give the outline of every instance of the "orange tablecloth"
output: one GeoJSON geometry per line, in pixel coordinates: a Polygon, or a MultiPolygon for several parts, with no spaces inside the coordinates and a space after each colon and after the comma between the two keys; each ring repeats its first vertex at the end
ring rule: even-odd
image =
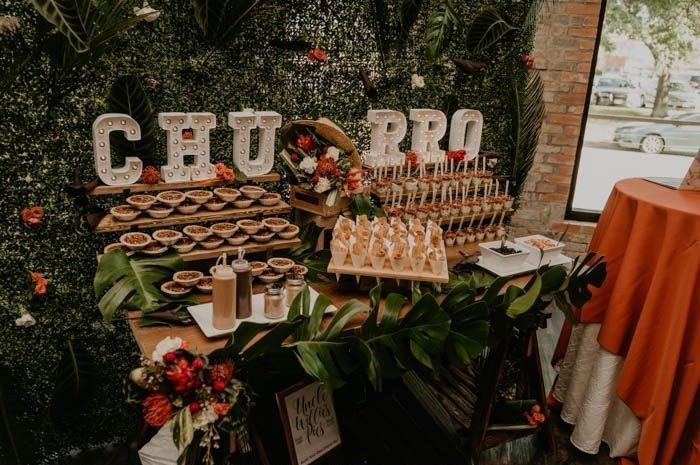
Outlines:
{"type": "Polygon", "coordinates": [[[625,357],[617,389],[618,395],[643,422],[638,450],[639,465],[683,465],[700,464],[700,404],[698,388],[700,381],[700,192],[677,191],[640,179],[630,179],[617,182],[600,218],[589,249],[605,256],[608,266],[608,276],[602,288],[595,291],[592,299],[581,311],[581,322],[602,323],[598,343],[608,351],[625,357]]]}

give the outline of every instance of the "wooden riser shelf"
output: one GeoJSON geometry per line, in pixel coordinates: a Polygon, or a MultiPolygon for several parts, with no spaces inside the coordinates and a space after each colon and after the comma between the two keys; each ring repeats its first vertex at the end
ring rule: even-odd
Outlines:
{"type": "Polygon", "coordinates": [[[130,230],[136,228],[141,229],[156,228],[173,225],[183,225],[196,223],[213,222],[252,217],[260,215],[265,216],[269,216],[288,213],[291,212],[291,205],[281,201],[273,206],[267,206],[257,205],[244,209],[240,209],[231,207],[225,208],[219,211],[211,211],[205,210],[202,206],[196,213],[187,215],[178,213],[172,213],[168,217],[161,219],[152,218],[144,213],[139,217],[132,221],[126,222],[116,220],[111,214],[107,215],[103,218],[95,229],[95,232],[101,233],[130,230]]]}
{"type": "MultiPolygon", "coordinates": [[[[387,194],[381,195],[374,189],[370,193],[383,204],[391,203],[392,199],[392,194],[390,191],[387,202],[387,194]]],[[[395,194],[396,201],[403,200],[408,197],[409,193],[403,192],[400,194],[395,194]]],[[[418,190],[415,194],[415,202],[419,203],[424,193],[418,190]]],[[[433,198],[433,192],[431,188],[426,194],[426,202],[433,198]]],[[[469,198],[473,197],[475,189],[472,185],[467,192],[469,198]]],[[[436,191],[436,197],[440,198],[442,194],[441,188],[436,191]]],[[[478,193],[483,195],[483,184],[478,187],[478,193]]],[[[459,198],[461,198],[462,191],[460,186],[458,191],[459,195],[459,198]]],[[[452,191],[453,199],[455,198],[455,191],[453,187],[452,191]]],[[[410,196],[414,196],[412,192],[410,196]]]]}
{"type": "MultiPolygon", "coordinates": [[[[503,211],[493,212],[475,214],[475,219],[472,227],[476,227],[483,214],[484,216],[484,220],[482,223],[482,227],[488,226],[488,222],[490,222],[491,217],[495,215],[499,218],[503,211]]],[[[472,214],[464,216],[457,216],[452,219],[452,225],[455,229],[458,226],[461,219],[464,218],[463,227],[467,227],[472,217],[472,214]]],[[[441,219],[433,220],[432,221],[442,226],[450,224],[450,218],[441,219]]],[[[508,217],[514,213],[514,210],[510,210],[506,212],[504,217],[508,217]]],[[[424,224],[429,220],[423,220],[422,223],[424,224]]]]}
{"type": "MultiPolygon", "coordinates": [[[[179,254],[185,262],[211,259],[220,257],[224,252],[232,256],[236,253],[239,248],[243,248],[246,252],[246,254],[267,251],[289,249],[302,243],[298,237],[293,239],[274,239],[265,243],[258,243],[250,241],[238,246],[230,245],[226,243],[218,248],[210,250],[199,248],[197,247],[191,251],[186,253],[179,254]]],[[[99,262],[103,254],[96,256],[99,262]]]]}
{"type": "MultiPolygon", "coordinates": [[[[199,181],[188,181],[168,183],[162,182],[155,184],[149,184],[137,183],[125,186],[117,186],[99,185],[89,192],[90,195],[112,195],[125,193],[129,194],[143,192],[151,192],[167,190],[198,189],[205,187],[215,187],[229,183],[221,178],[214,178],[209,180],[199,181]]],[[[281,176],[277,173],[269,173],[264,175],[251,177],[247,178],[246,182],[256,183],[271,182],[278,182],[281,176]]]]}

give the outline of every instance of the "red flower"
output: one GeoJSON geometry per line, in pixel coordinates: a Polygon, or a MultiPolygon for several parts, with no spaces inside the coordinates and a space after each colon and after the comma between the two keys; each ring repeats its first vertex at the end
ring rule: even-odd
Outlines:
{"type": "Polygon", "coordinates": [[[143,169],[141,176],[138,181],[145,184],[158,184],[160,180],[160,173],[158,169],[154,166],[148,166],[143,169]]]}
{"type": "Polygon", "coordinates": [[[47,290],[48,282],[46,278],[44,277],[42,273],[36,272],[31,272],[31,280],[35,285],[34,290],[34,294],[40,296],[46,294],[47,290]]]}
{"type": "Polygon", "coordinates": [[[167,363],[171,363],[175,361],[176,359],[176,357],[175,353],[171,352],[168,352],[163,356],[163,360],[167,363]]]}
{"type": "Polygon", "coordinates": [[[220,177],[222,177],[223,176],[225,171],[227,168],[225,164],[220,162],[215,164],[216,175],[220,177]]]}
{"type": "Polygon", "coordinates": [[[195,401],[193,402],[191,402],[188,406],[189,411],[194,414],[195,413],[199,412],[201,409],[201,407],[199,403],[195,401]]]}
{"type": "Polygon", "coordinates": [[[466,151],[464,150],[459,150],[455,151],[447,151],[446,155],[448,160],[453,160],[457,162],[464,160],[466,156],[466,151]]]}
{"type": "Polygon", "coordinates": [[[202,369],[204,366],[204,361],[200,358],[196,358],[192,363],[192,368],[197,371],[202,369]]]}
{"type": "Polygon", "coordinates": [[[212,385],[213,388],[215,392],[220,392],[225,390],[227,384],[222,380],[215,380],[212,385]]]}
{"type": "Polygon", "coordinates": [[[307,58],[309,62],[316,63],[320,63],[325,64],[328,60],[327,55],[324,50],[317,46],[316,48],[312,50],[307,53],[307,58]]]}
{"type": "Polygon", "coordinates": [[[308,154],[317,147],[312,136],[307,134],[299,134],[296,139],[295,145],[300,149],[308,154]]]}
{"type": "Polygon", "coordinates": [[[187,128],[182,130],[182,139],[185,140],[192,140],[194,136],[193,130],[191,128],[187,128]]]}
{"type": "Polygon", "coordinates": [[[299,161],[299,157],[297,153],[293,152],[292,152],[290,156],[291,161],[296,163],[297,162],[299,161]]]}
{"type": "Polygon", "coordinates": [[[520,56],[520,60],[523,64],[526,69],[533,69],[535,66],[535,57],[529,54],[521,54],[520,56]]]}
{"type": "Polygon", "coordinates": [[[219,416],[223,416],[227,415],[230,410],[231,406],[229,403],[213,403],[213,408],[215,413],[219,416]]]}
{"type": "Polygon", "coordinates": [[[235,178],[235,174],[232,168],[225,168],[223,175],[224,179],[229,182],[233,181],[235,178]]]}
{"type": "Polygon", "coordinates": [[[28,226],[36,228],[41,225],[44,212],[42,206],[33,206],[35,207],[27,208],[23,209],[21,213],[21,218],[28,226]]]}
{"type": "Polygon", "coordinates": [[[172,405],[168,397],[160,393],[151,393],[143,402],[142,406],[143,408],[144,420],[148,425],[160,428],[172,418],[173,410],[172,405]]]}
{"type": "Polygon", "coordinates": [[[318,177],[320,176],[314,176],[313,178],[312,176],[311,182],[312,184],[316,184],[318,183],[320,178],[318,177]]]}

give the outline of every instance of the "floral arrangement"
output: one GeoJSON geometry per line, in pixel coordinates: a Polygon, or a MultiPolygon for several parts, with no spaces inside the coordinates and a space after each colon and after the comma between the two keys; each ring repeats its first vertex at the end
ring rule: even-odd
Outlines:
{"type": "Polygon", "coordinates": [[[222,177],[225,181],[230,182],[234,181],[236,177],[236,174],[233,169],[228,167],[224,163],[220,162],[215,164],[215,168],[217,177],[222,177]]]}
{"type": "Polygon", "coordinates": [[[316,127],[299,123],[293,123],[281,136],[284,148],[280,155],[285,163],[299,183],[318,193],[327,195],[327,205],[333,205],[339,200],[341,192],[348,195],[362,191],[362,170],[353,158],[354,147],[350,146],[342,147],[320,135],[316,127]]]}
{"type": "Polygon", "coordinates": [[[205,356],[190,350],[187,342],[179,338],[167,337],[158,343],[150,359],[143,358],[140,367],[133,370],[130,375],[130,380],[137,390],[132,400],[141,404],[145,423],[159,429],[169,423],[173,434],[173,442],[183,454],[193,441],[196,431],[202,435],[197,445],[203,449],[203,464],[210,465],[214,464],[213,451],[220,448],[221,432],[232,433],[244,428],[250,404],[250,399],[243,384],[234,377],[234,364],[232,360],[210,360],[205,356]]]}

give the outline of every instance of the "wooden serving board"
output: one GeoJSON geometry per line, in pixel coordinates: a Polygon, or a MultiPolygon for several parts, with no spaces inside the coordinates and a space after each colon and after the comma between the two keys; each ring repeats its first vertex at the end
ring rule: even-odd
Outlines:
{"type": "MultiPolygon", "coordinates": [[[[166,183],[161,181],[157,184],[148,184],[138,183],[122,186],[117,186],[99,185],[89,192],[90,195],[110,195],[126,193],[128,194],[142,192],[150,192],[168,190],[193,189],[216,186],[227,184],[222,178],[212,178],[212,179],[201,181],[189,181],[166,183]]],[[[269,182],[278,182],[281,176],[277,173],[269,173],[264,175],[247,177],[246,182],[258,183],[269,182]]]]}
{"type": "Polygon", "coordinates": [[[337,266],[330,262],[327,269],[329,273],[350,275],[403,280],[445,283],[449,282],[449,274],[446,262],[443,266],[443,272],[438,275],[434,274],[431,269],[427,259],[422,273],[416,273],[409,266],[400,271],[395,271],[391,266],[389,258],[386,259],[384,267],[380,269],[374,268],[369,263],[360,268],[354,267],[351,261],[349,253],[346,262],[341,266],[337,266]]]}
{"type": "Polygon", "coordinates": [[[350,252],[346,255],[345,262],[341,265],[336,265],[331,258],[327,268],[328,273],[335,273],[338,277],[340,274],[402,280],[444,283],[449,282],[449,275],[446,251],[444,241],[441,241],[441,248],[444,258],[441,274],[434,274],[427,257],[422,272],[414,272],[409,263],[400,271],[394,270],[391,265],[390,257],[387,256],[383,268],[376,268],[372,266],[371,261],[368,255],[363,266],[357,268],[353,265],[350,252]]]}
{"type": "Polygon", "coordinates": [[[177,225],[221,221],[251,217],[259,215],[268,216],[287,213],[291,212],[291,206],[285,202],[281,201],[273,206],[263,206],[258,204],[245,209],[241,209],[232,207],[227,207],[218,211],[209,211],[200,206],[200,210],[192,214],[171,213],[167,218],[158,219],[152,218],[145,213],[143,213],[134,220],[126,222],[119,221],[110,214],[106,215],[95,228],[95,232],[101,233],[130,230],[134,228],[143,229],[154,228],[171,225],[177,225]]]}

